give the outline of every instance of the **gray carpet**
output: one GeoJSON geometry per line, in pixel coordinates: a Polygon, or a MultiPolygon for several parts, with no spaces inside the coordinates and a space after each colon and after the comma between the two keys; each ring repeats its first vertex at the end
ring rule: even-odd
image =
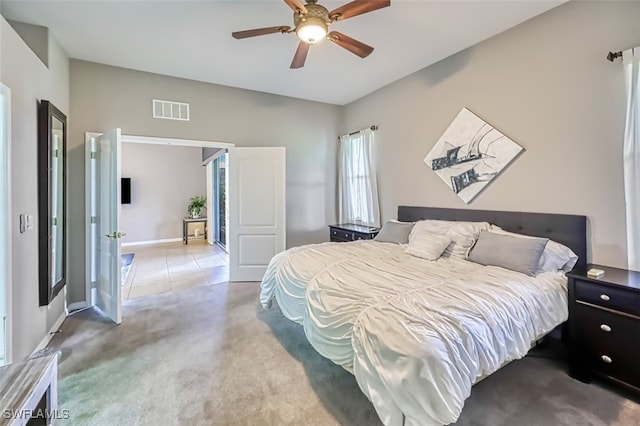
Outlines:
{"type": "MultiPolygon", "coordinates": [[[[90,310],[80,312],[64,321],[62,334],[56,336],[50,345],[61,349],[59,393],[60,409],[69,409],[70,419],[61,424],[77,425],[379,425],[375,410],[359,390],[354,378],[344,370],[319,356],[306,341],[301,327],[285,319],[277,307],[265,312],[258,304],[258,283],[234,283],[201,287],[133,299],[124,304],[124,323],[115,327],[90,310]]],[[[596,384],[587,385],[568,378],[562,362],[542,358],[528,357],[509,365],[475,386],[457,426],[640,425],[640,405],[613,391],[596,384]]]]}

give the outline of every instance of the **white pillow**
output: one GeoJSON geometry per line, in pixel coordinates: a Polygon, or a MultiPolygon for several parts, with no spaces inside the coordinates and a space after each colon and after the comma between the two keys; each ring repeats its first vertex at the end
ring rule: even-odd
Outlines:
{"type": "Polygon", "coordinates": [[[456,257],[466,259],[468,251],[471,249],[477,240],[480,233],[489,229],[490,225],[488,222],[452,222],[453,226],[447,231],[447,235],[452,241],[443,254],[444,257],[456,257]]]}
{"type": "MultiPolygon", "coordinates": [[[[535,272],[537,274],[544,272],[554,271],[562,271],[567,272],[571,271],[577,262],[578,256],[569,248],[552,240],[549,240],[539,260],[537,268],[535,272]]],[[[537,238],[505,231],[496,225],[491,225],[490,231],[496,233],[516,236],[523,238],[537,238]]]]}
{"type": "Polygon", "coordinates": [[[488,230],[491,225],[487,222],[448,221],[438,220],[422,220],[415,223],[409,238],[409,245],[415,238],[425,238],[425,236],[444,235],[449,238],[450,243],[442,255],[445,257],[452,257],[466,258],[467,253],[477,239],[481,231],[488,230]]]}
{"type": "Polygon", "coordinates": [[[422,237],[425,235],[434,235],[432,234],[442,235],[446,234],[449,229],[455,224],[455,222],[438,220],[422,220],[416,222],[409,236],[409,244],[416,238],[422,237]]]}
{"type": "Polygon", "coordinates": [[[438,259],[449,245],[451,243],[451,239],[445,234],[421,233],[412,239],[405,250],[405,253],[418,257],[432,261],[434,261],[438,259]]]}

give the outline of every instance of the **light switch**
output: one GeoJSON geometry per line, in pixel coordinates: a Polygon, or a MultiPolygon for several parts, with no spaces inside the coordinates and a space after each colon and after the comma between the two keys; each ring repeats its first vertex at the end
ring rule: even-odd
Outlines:
{"type": "Polygon", "coordinates": [[[26,215],[26,229],[29,230],[33,229],[34,225],[34,219],[33,215],[26,215]]]}

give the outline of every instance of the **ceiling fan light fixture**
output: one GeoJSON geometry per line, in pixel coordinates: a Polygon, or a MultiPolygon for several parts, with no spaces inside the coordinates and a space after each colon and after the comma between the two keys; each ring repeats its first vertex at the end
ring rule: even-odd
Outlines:
{"type": "Polygon", "coordinates": [[[315,44],[325,39],[328,31],[327,25],[321,18],[309,17],[307,19],[299,23],[296,29],[296,34],[301,41],[311,44],[315,44]]]}

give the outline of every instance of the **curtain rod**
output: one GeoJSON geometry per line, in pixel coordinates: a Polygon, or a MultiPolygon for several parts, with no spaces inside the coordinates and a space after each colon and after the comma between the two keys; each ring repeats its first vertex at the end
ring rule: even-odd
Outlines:
{"type": "MultiPolygon", "coordinates": [[[[362,131],[367,129],[366,127],[365,129],[361,129],[361,130],[349,133],[348,136],[351,136],[359,133],[362,131]]],[[[377,125],[373,125],[368,128],[373,131],[379,130],[377,125]]],[[[340,139],[340,137],[337,138],[340,139]]]]}
{"type": "Polygon", "coordinates": [[[606,57],[606,59],[612,62],[617,58],[622,57],[622,51],[613,52],[609,51],[606,57]]]}

